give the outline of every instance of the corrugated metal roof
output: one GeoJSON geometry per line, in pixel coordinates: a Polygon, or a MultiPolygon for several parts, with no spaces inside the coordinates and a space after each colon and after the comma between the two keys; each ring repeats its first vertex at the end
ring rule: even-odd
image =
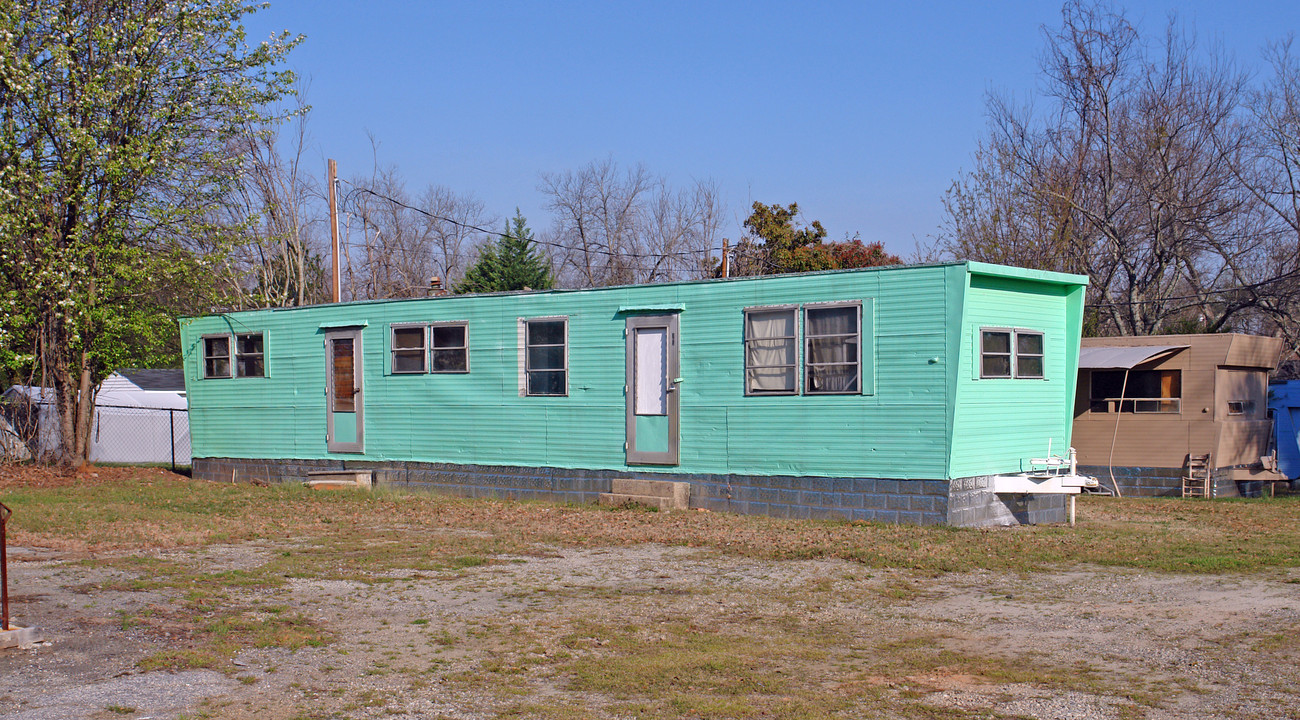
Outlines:
{"type": "Polygon", "coordinates": [[[1188,345],[1171,345],[1167,346],[1130,346],[1126,347],[1108,346],[1081,347],[1079,365],[1080,369],[1130,369],[1138,365],[1178,350],[1186,349],[1188,345]]]}

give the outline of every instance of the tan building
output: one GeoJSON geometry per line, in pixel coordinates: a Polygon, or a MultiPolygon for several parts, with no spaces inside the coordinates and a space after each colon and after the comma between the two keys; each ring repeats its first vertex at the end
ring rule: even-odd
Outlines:
{"type": "Polygon", "coordinates": [[[1282,348],[1281,339],[1240,334],[1199,334],[1134,337],[1083,338],[1073,426],[1073,445],[1078,452],[1080,472],[1096,476],[1106,488],[1118,483],[1122,495],[1180,495],[1190,456],[1210,455],[1211,496],[1235,496],[1252,487],[1245,482],[1285,479],[1265,469],[1271,449],[1272,425],[1267,409],[1268,375],[1276,367],[1282,348]]]}

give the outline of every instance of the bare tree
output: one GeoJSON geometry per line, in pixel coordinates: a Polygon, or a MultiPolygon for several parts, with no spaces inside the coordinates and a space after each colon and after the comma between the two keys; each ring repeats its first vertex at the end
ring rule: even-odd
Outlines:
{"type": "Polygon", "coordinates": [[[1264,54],[1272,74],[1248,95],[1246,106],[1249,120],[1247,152],[1236,156],[1235,168],[1246,189],[1261,206],[1267,230],[1261,234],[1270,241],[1261,261],[1270,269],[1269,279],[1253,290],[1260,298],[1260,308],[1268,318],[1262,324],[1265,331],[1273,331],[1288,343],[1292,360],[1300,353],[1300,62],[1292,52],[1293,38],[1268,45],[1264,54]]]}
{"type": "Polygon", "coordinates": [[[1246,78],[1212,56],[1200,63],[1195,43],[1171,19],[1157,53],[1149,52],[1127,19],[1096,4],[1071,2],[1064,6],[1062,28],[1048,34],[1043,66],[1048,111],[1041,114],[996,95],[989,99],[991,133],[976,155],[976,169],[960,178],[946,196],[947,226],[938,246],[942,254],[1089,274],[1089,301],[1098,332],[1147,335],[1178,327],[1216,331],[1241,320],[1260,303],[1259,294],[1247,291],[1269,273],[1261,258],[1267,246],[1256,201],[1242,186],[1233,170],[1246,141],[1238,116],[1246,78]]]}
{"type": "Polygon", "coordinates": [[[248,126],[232,148],[243,159],[224,203],[216,211],[214,229],[237,236],[230,254],[226,259],[226,287],[235,305],[242,307],[277,307],[309,304],[326,300],[321,253],[322,243],[319,236],[324,226],[323,196],[318,181],[303,164],[309,139],[307,130],[308,110],[300,92],[288,134],[281,136],[278,126],[248,126]],[[288,151],[282,151],[283,141],[287,139],[288,151]]]}
{"type": "Polygon", "coordinates": [[[690,189],[675,190],[661,177],[654,176],[641,164],[622,172],[613,160],[595,161],[575,171],[543,174],[538,189],[548,197],[548,207],[554,214],[554,227],[544,242],[549,242],[555,249],[562,284],[584,287],[655,282],[705,275],[711,250],[721,225],[723,212],[716,185],[707,181],[696,182],[690,189]]]}
{"type": "MultiPolygon", "coordinates": [[[[351,299],[418,297],[429,293],[430,279],[437,276],[448,287],[460,281],[475,247],[487,241],[491,233],[485,230],[498,221],[487,213],[482,202],[471,196],[458,194],[445,187],[430,184],[416,199],[406,191],[404,181],[394,166],[380,167],[377,161],[370,178],[355,178],[348,183],[352,188],[344,194],[342,209],[348,216],[347,227],[350,240],[343,274],[351,299]]],[[[377,155],[378,143],[372,138],[377,155]]]]}
{"type": "Polygon", "coordinates": [[[449,287],[460,282],[474,254],[474,249],[490,237],[478,228],[492,227],[497,220],[488,214],[483,203],[475,197],[457,194],[445,187],[431,185],[425,189],[418,206],[427,214],[421,215],[426,235],[432,244],[434,252],[434,264],[438,274],[449,287]]]}

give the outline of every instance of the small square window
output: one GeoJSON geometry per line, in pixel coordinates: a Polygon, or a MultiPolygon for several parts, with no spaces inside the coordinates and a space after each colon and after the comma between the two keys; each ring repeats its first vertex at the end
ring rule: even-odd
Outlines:
{"type": "Polygon", "coordinates": [[[525,368],[527,383],[527,394],[531,396],[567,396],[567,319],[526,321],[525,336],[525,368]]]}
{"type": "Polygon", "coordinates": [[[265,376],[263,337],[262,333],[235,334],[236,356],[236,369],[239,377],[261,377],[265,376]]]}
{"type": "Polygon", "coordinates": [[[230,336],[226,335],[203,337],[204,359],[204,378],[231,378],[231,359],[230,336]]]}
{"type": "Polygon", "coordinates": [[[1012,332],[1008,330],[982,330],[981,335],[981,365],[980,378],[1012,378],[1012,358],[1011,347],[1012,332]]]}
{"type": "Polygon", "coordinates": [[[426,372],[426,328],[422,325],[413,325],[409,326],[392,326],[391,356],[391,373],[396,374],[418,374],[426,372]]]}
{"type": "Polygon", "coordinates": [[[467,330],[467,323],[448,323],[430,326],[432,353],[432,372],[437,373],[469,373],[467,330]]]}
{"type": "Polygon", "coordinates": [[[1044,334],[1038,331],[1004,328],[982,328],[980,332],[980,378],[1017,378],[1044,379],[1044,334]]]}
{"type": "Polygon", "coordinates": [[[1016,344],[1015,375],[1019,378],[1043,378],[1044,351],[1043,346],[1043,334],[1034,332],[1015,331],[1016,344]]]}

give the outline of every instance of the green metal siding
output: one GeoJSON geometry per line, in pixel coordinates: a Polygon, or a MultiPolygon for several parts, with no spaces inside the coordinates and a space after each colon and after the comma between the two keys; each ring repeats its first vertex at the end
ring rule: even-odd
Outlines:
{"type": "Polygon", "coordinates": [[[956,372],[955,405],[949,478],[1026,470],[1025,459],[1047,456],[1049,445],[1053,454],[1065,455],[1068,447],[1071,427],[1070,415],[1077,367],[1082,298],[1082,277],[1077,284],[1050,284],[1003,275],[990,275],[971,273],[961,321],[960,354],[956,372]],[[980,329],[993,327],[1041,331],[1044,336],[1044,377],[1040,379],[1020,378],[980,378],[980,329]]]}
{"type": "MultiPolygon", "coordinates": [[[[952,324],[959,322],[953,278],[965,278],[965,264],[570,291],[354,303],[184,319],[182,325],[195,457],[402,460],[625,470],[625,319],[619,308],[680,308],[680,466],[632,466],[639,470],[668,472],[916,478],[946,477],[951,417],[952,324]],[[865,363],[867,395],[744,396],[743,307],[833,301],[862,301],[865,363]],[[365,454],[326,453],[324,327],[363,324],[365,454]],[[471,372],[465,374],[392,375],[388,370],[391,323],[468,321],[471,372]],[[520,397],[518,319],[548,316],[568,317],[569,370],[568,397],[520,397]],[[201,335],[232,331],[264,331],[267,377],[203,380],[201,335]]],[[[1050,402],[1053,417],[1061,417],[1061,398],[1038,392],[1032,402],[1050,402]]],[[[1021,281],[1035,300],[1055,282],[1021,281]]],[[[1038,310],[1045,318],[1055,312],[1062,333],[1064,312],[1048,304],[1038,310]]],[[[1005,304],[1017,307],[1022,293],[1011,289],[1012,298],[1005,304]]],[[[987,313],[999,312],[991,298],[987,313]]]]}

